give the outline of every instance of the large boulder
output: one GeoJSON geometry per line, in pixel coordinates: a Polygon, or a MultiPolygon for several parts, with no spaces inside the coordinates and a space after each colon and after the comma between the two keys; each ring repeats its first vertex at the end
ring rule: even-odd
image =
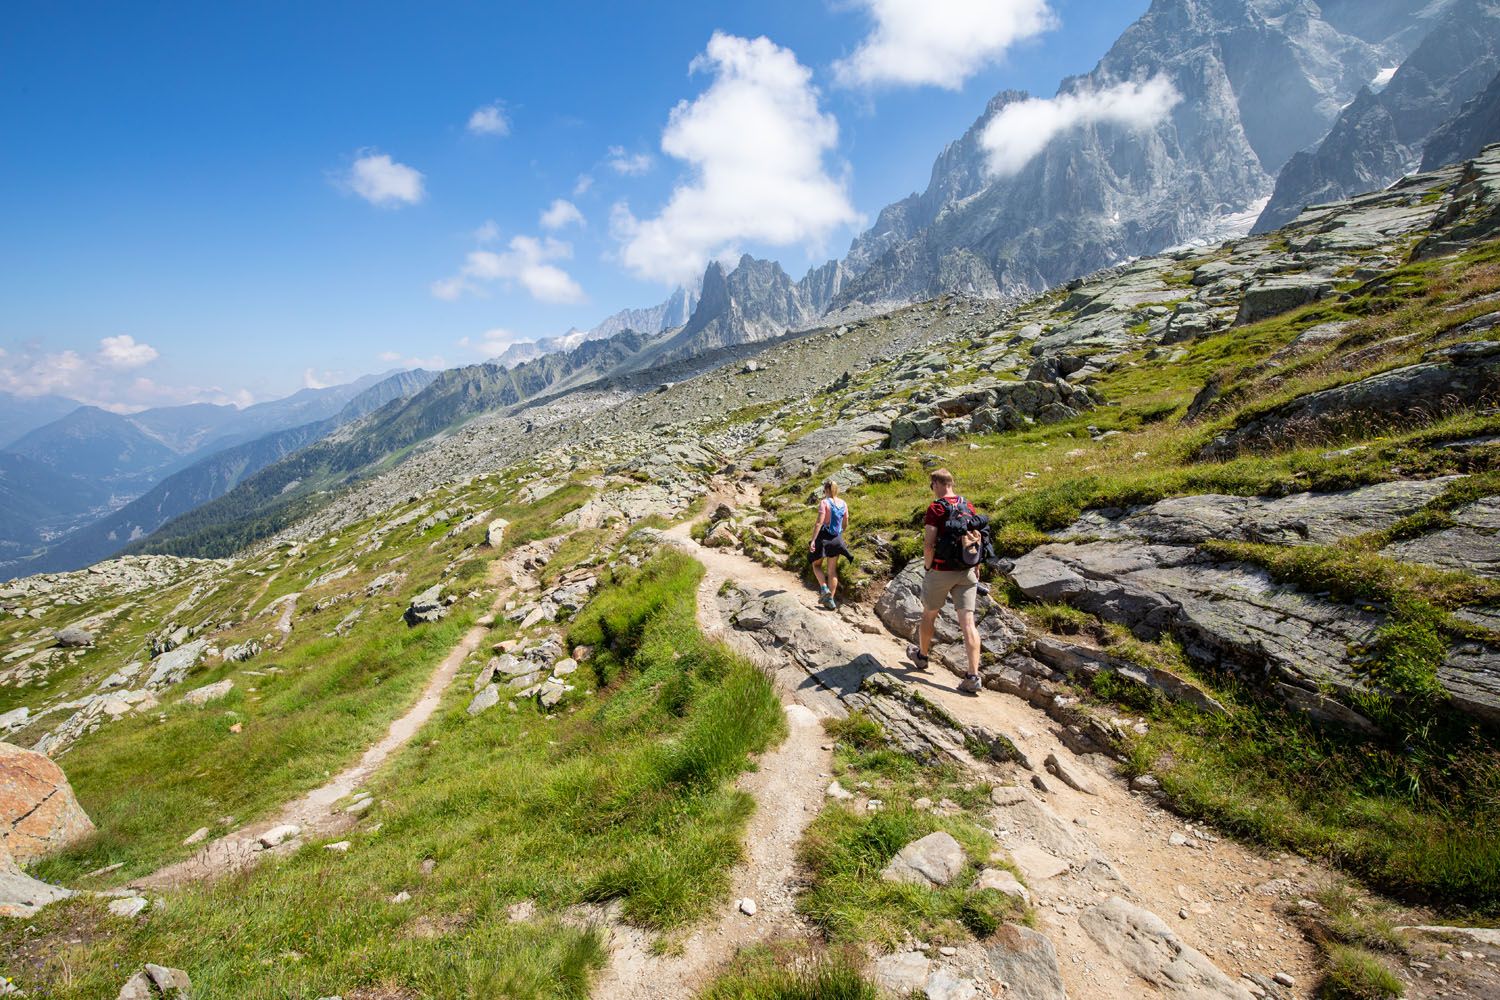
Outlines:
{"type": "Polygon", "coordinates": [[[499,548],[503,542],[505,532],[510,523],[504,518],[496,518],[489,523],[486,533],[486,544],[492,548],[499,548]]]}
{"type": "Polygon", "coordinates": [[[59,646],[78,648],[92,646],[94,642],[94,635],[86,629],[76,626],[68,626],[58,631],[55,635],[55,640],[59,646]]]}
{"type": "Polygon", "coordinates": [[[443,588],[441,584],[435,584],[413,598],[403,616],[409,627],[415,627],[420,624],[438,621],[448,616],[448,608],[442,596],[443,588]]]}
{"type": "Polygon", "coordinates": [[[0,741],[0,843],[18,864],[26,865],[50,853],[75,843],[93,833],[94,825],[78,802],[61,768],[43,754],[0,741]]]}
{"type": "Polygon", "coordinates": [[[1235,325],[1243,325],[1257,322],[1323,299],[1333,292],[1334,286],[1327,276],[1315,273],[1282,275],[1269,278],[1245,290],[1235,325]]]}
{"type": "Polygon", "coordinates": [[[943,887],[953,881],[963,869],[966,859],[963,849],[953,836],[945,831],[936,831],[905,846],[891,861],[882,873],[882,877],[890,881],[943,887]]]}

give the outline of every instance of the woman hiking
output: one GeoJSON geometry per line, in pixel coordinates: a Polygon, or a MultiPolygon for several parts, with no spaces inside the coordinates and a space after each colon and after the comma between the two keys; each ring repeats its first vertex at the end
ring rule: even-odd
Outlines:
{"type": "Polygon", "coordinates": [[[809,550],[812,554],[812,570],[820,586],[820,603],[829,610],[837,610],[836,595],[839,582],[837,568],[839,556],[853,556],[845,545],[843,537],[848,522],[848,504],[838,497],[838,484],[830,479],[823,483],[823,497],[819,502],[817,522],[809,550]]]}

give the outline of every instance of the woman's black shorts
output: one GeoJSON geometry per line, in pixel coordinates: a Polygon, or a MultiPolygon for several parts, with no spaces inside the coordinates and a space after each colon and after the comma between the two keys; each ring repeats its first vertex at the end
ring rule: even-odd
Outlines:
{"type": "Polygon", "coordinates": [[[852,557],[852,553],[848,549],[842,536],[833,534],[825,528],[820,531],[815,540],[813,548],[813,558],[822,559],[838,556],[852,557]]]}

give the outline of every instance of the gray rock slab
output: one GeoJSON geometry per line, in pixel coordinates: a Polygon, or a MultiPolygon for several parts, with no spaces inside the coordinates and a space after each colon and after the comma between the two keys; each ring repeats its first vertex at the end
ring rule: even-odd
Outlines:
{"type": "Polygon", "coordinates": [[[1247,988],[1229,977],[1205,956],[1181,940],[1161,918],[1118,897],[1085,910],[1079,920],[1084,930],[1099,946],[1142,980],[1166,995],[1191,1000],[1254,1000],[1247,988]]]}
{"type": "Polygon", "coordinates": [[[1009,984],[1008,996],[1033,1000],[1068,1000],[1058,964],[1056,952],[1050,940],[1041,933],[1021,925],[1007,924],[999,928],[986,949],[986,955],[995,979],[1009,984]]]}
{"type": "Polygon", "coordinates": [[[1321,718],[1366,727],[1369,720],[1323,696],[1325,690],[1346,697],[1362,689],[1363,681],[1350,660],[1350,649],[1368,643],[1383,620],[1380,615],[1319,598],[1274,581],[1261,569],[1235,564],[1220,564],[1191,548],[1126,542],[1100,542],[1078,545],[1046,544],[1016,561],[1010,575],[1018,587],[1033,599],[1066,602],[1130,629],[1143,639],[1173,633],[1193,659],[1237,671],[1253,679],[1264,679],[1283,697],[1321,718]]]}
{"type": "Polygon", "coordinates": [[[1388,528],[1440,496],[1456,476],[1426,481],[1399,481],[1332,493],[1300,493],[1282,498],[1244,497],[1208,494],[1166,499],[1113,519],[1090,512],[1058,536],[1089,536],[1096,539],[1137,539],[1157,544],[1194,545],[1211,539],[1288,545],[1329,544],[1348,537],[1388,528]]]}

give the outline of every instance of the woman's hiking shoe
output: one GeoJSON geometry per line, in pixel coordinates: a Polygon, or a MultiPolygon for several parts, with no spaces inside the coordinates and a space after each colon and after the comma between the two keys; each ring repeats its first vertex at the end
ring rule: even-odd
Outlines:
{"type": "Polygon", "coordinates": [[[958,689],[962,692],[970,694],[978,694],[982,689],[982,683],[981,678],[977,675],[969,675],[959,684],[958,689]]]}
{"type": "Polygon", "coordinates": [[[831,611],[837,611],[837,606],[834,596],[830,593],[825,591],[822,597],[822,602],[824,607],[831,611]]]}
{"type": "Polygon", "coordinates": [[[930,663],[930,658],[922,654],[919,647],[914,644],[909,644],[906,650],[906,654],[919,671],[925,671],[929,669],[930,663]]]}

